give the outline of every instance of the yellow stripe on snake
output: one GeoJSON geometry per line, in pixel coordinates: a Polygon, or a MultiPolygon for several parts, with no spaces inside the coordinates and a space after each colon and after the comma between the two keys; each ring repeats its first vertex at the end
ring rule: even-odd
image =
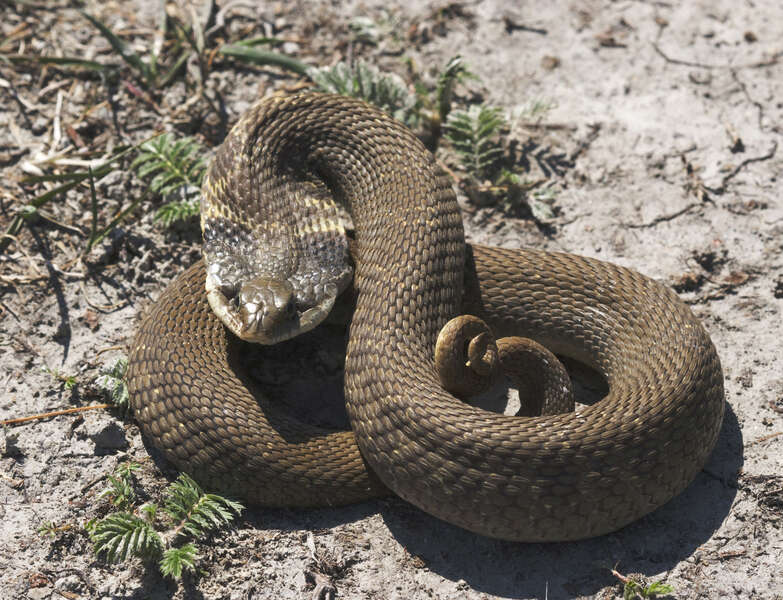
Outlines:
{"type": "Polygon", "coordinates": [[[255,105],[232,130],[212,161],[205,184],[202,210],[207,268],[200,262],[176,279],[141,323],[132,346],[128,379],[134,411],[144,434],[173,463],[211,489],[267,506],[339,505],[393,492],[435,516],[487,536],[520,541],[571,540],[609,533],[650,512],[683,490],[703,466],[719,434],[724,404],[721,366],[712,342],[689,308],[668,288],[633,271],[593,259],[566,254],[465,245],[459,209],[449,180],[411,131],[373,107],[346,97],[307,94],[266,99],[255,105]],[[434,365],[435,340],[445,323],[461,313],[483,318],[495,334],[531,337],[551,351],[589,364],[607,380],[609,395],[575,413],[528,417],[504,416],[469,405],[442,389],[434,365]],[[206,290],[231,329],[249,337],[268,331],[269,344],[321,319],[350,277],[339,259],[347,257],[331,196],[346,204],[355,228],[357,256],[353,281],[357,302],[350,329],[344,376],[345,400],[353,431],[330,431],[300,422],[269,400],[238,364],[239,342],[209,307],[206,290]],[[247,263],[235,268],[227,256],[235,251],[257,253],[256,238],[273,248],[260,272],[247,263]],[[302,269],[314,265],[327,275],[315,281],[302,269]]]}

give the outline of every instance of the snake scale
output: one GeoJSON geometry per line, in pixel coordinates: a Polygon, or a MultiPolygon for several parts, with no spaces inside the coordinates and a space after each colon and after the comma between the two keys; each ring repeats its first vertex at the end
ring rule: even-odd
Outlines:
{"type": "Polygon", "coordinates": [[[205,265],[201,261],[177,277],[142,321],[133,341],[127,378],[136,417],[148,439],[176,465],[210,488],[266,506],[309,506],[346,504],[386,493],[388,489],[433,515],[483,535],[521,541],[573,540],[612,532],[658,507],[683,490],[702,467],[716,441],[723,417],[724,396],[720,362],[708,334],[686,305],[668,288],[634,271],[600,261],[563,253],[481,247],[465,244],[460,212],[450,182],[418,140],[402,125],[359,100],[327,95],[304,94],[259,101],[234,127],[211,163],[205,196],[226,206],[206,209],[247,223],[270,210],[267,223],[282,220],[289,180],[298,173],[306,188],[312,184],[345,202],[354,222],[358,258],[353,276],[358,301],[350,327],[344,377],[345,400],[353,431],[329,431],[298,421],[270,402],[238,364],[241,344],[216,317],[205,297],[205,265]],[[483,318],[496,334],[525,336],[596,369],[608,382],[609,395],[575,413],[536,417],[503,416],[463,403],[442,389],[432,363],[434,344],[442,325],[462,312],[483,318]]]}

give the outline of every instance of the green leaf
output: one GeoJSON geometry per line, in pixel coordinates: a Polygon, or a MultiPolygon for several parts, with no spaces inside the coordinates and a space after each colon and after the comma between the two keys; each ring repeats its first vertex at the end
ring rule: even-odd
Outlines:
{"type": "Polygon", "coordinates": [[[96,555],[104,555],[109,562],[122,562],[132,556],[149,557],[155,556],[160,553],[163,547],[163,543],[159,535],[150,524],[136,516],[125,512],[118,512],[107,516],[95,524],[90,534],[96,555]]]}
{"type": "Polygon", "coordinates": [[[176,192],[181,192],[183,198],[169,202],[157,211],[155,219],[162,222],[167,226],[177,220],[184,219],[199,214],[199,190],[206,168],[204,159],[205,151],[196,141],[189,137],[176,139],[171,134],[165,133],[142,145],[139,154],[131,164],[131,168],[136,171],[137,176],[147,182],[150,190],[164,198],[168,198],[176,192]]]}
{"type": "Polygon", "coordinates": [[[175,481],[166,488],[166,498],[163,509],[173,521],[180,521],[186,518],[188,514],[198,501],[203,492],[196,482],[187,474],[181,473],[175,481]]]}
{"type": "Polygon", "coordinates": [[[220,48],[219,53],[227,56],[231,56],[238,59],[255,64],[265,66],[278,66],[303,76],[307,76],[309,67],[305,64],[289,56],[274,52],[263,50],[243,44],[226,44],[220,48]]]}
{"type": "Polygon", "coordinates": [[[113,504],[121,509],[126,509],[130,507],[135,498],[135,493],[133,485],[132,473],[140,468],[140,464],[130,461],[118,466],[112,475],[107,476],[110,485],[99,494],[98,498],[108,497],[113,504]]]}
{"type": "Polygon", "coordinates": [[[165,551],[159,565],[162,575],[178,579],[181,577],[183,569],[193,572],[195,569],[195,561],[197,557],[196,549],[194,543],[189,543],[180,547],[170,548],[165,551]]]}
{"type": "Polygon", "coordinates": [[[173,222],[186,219],[198,215],[200,211],[200,206],[197,198],[194,200],[176,201],[170,202],[162,206],[156,213],[155,220],[162,222],[166,226],[170,226],[173,222]]]}
{"type": "Polygon", "coordinates": [[[147,82],[151,82],[152,76],[149,68],[132,48],[114,34],[115,33],[100,21],[85,11],[79,10],[80,13],[96,27],[107,40],[117,53],[119,53],[123,60],[138,71],[138,72],[147,82]]]}
{"type": "Polygon", "coordinates": [[[450,114],[445,129],[445,134],[458,154],[461,162],[468,173],[477,180],[491,178],[497,170],[499,159],[503,151],[499,138],[499,129],[507,123],[499,108],[491,107],[483,105],[479,106],[474,105],[470,107],[468,111],[455,111],[450,114]]]}
{"type": "Polygon", "coordinates": [[[96,385],[121,412],[127,411],[129,407],[129,394],[126,383],[123,379],[128,366],[128,361],[126,357],[121,357],[114,362],[108,369],[103,369],[100,376],[96,380],[96,385]]]}
{"type": "Polygon", "coordinates": [[[664,595],[671,594],[674,590],[673,586],[665,583],[663,581],[659,581],[651,584],[646,588],[645,592],[647,597],[653,597],[657,595],[664,595]]]}
{"type": "Polygon", "coordinates": [[[157,516],[157,512],[158,506],[154,503],[147,503],[142,505],[139,509],[149,523],[153,523],[157,516]]]}
{"type": "Polygon", "coordinates": [[[331,67],[315,68],[308,70],[308,75],[320,91],[360,98],[380,108],[399,120],[413,127],[418,119],[416,96],[409,92],[404,82],[395,74],[383,73],[360,59],[352,67],[342,61],[331,67]]]}
{"type": "Polygon", "coordinates": [[[186,474],[182,473],[166,490],[166,498],[163,510],[176,524],[177,529],[195,538],[199,537],[208,531],[229,523],[238,514],[243,510],[243,505],[215,494],[205,494],[198,484],[186,474]]]}
{"type": "Polygon", "coordinates": [[[477,78],[474,74],[470,72],[467,66],[460,55],[456,55],[450,59],[446,66],[439,76],[436,88],[436,99],[440,121],[445,122],[451,110],[451,105],[454,89],[457,84],[468,78],[477,78]]]}

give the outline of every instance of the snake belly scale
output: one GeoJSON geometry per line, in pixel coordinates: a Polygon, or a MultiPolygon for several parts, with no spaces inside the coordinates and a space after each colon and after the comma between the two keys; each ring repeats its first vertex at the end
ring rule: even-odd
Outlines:
{"type": "Polygon", "coordinates": [[[213,160],[209,177],[216,188],[236,190],[224,198],[228,213],[247,215],[281,204],[276,201],[246,208],[241,203],[263,201],[242,191],[265,186],[257,177],[276,177],[275,165],[293,162],[324,180],[326,188],[347,205],[355,225],[358,258],[354,275],[357,303],[350,330],[343,388],[353,432],[330,432],[293,420],[274,406],[236,364],[237,342],[210,310],[204,292],[205,265],[196,264],[172,283],[141,324],[132,345],[128,381],[136,417],[148,439],[179,467],[210,487],[263,505],[304,506],[344,504],[384,493],[387,488],[437,517],[481,534],[511,540],[544,541],[580,539],[613,531],[655,509],[684,489],[704,464],[719,434],[724,404],[721,366],[709,336],[690,310],[666,287],[633,271],[600,261],[567,254],[466,246],[457,203],[449,182],[428,152],[406,128],[363,102],[343,97],[305,94],[261,100],[234,128],[213,160]],[[554,352],[588,363],[602,374],[609,386],[609,396],[577,413],[525,418],[494,414],[461,402],[441,388],[433,366],[434,341],[445,322],[461,312],[483,318],[496,334],[531,337],[554,352]],[[269,152],[284,147],[285,161],[269,152]]]}

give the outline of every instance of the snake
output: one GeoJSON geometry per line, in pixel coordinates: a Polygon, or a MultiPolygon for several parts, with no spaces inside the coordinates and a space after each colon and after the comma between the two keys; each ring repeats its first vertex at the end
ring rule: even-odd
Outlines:
{"type": "Polygon", "coordinates": [[[170,461],[205,486],[261,506],[339,506],[393,493],[433,516],[487,537],[526,542],[579,540],[612,532],[656,509],[681,492],[701,470],[718,438],[724,410],[723,376],[718,355],[708,333],[690,309],[670,288],[633,270],[591,258],[560,252],[489,247],[466,243],[459,206],[449,177],[409,128],[359,99],[313,92],[261,99],[237,122],[213,156],[201,191],[204,258],[179,275],[141,320],[131,345],[127,378],[134,414],[146,439],[170,461]],[[503,415],[475,407],[442,388],[434,364],[434,346],[443,325],[459,314],[480,317],[496,336],[521,336],[597,370],[608,386],[607,396],[574,412],[534,416],[503,415]],[[267,397],[241,364],[247,338],[272,344],[317,325],[345,287],[349,278],[357,302],[349,325],[343,389],[351,430],[337,431],[304,422],[267,397]],[[355,230],[355,260],[343,244],[335,206],[346,206],[355,230]]]}

